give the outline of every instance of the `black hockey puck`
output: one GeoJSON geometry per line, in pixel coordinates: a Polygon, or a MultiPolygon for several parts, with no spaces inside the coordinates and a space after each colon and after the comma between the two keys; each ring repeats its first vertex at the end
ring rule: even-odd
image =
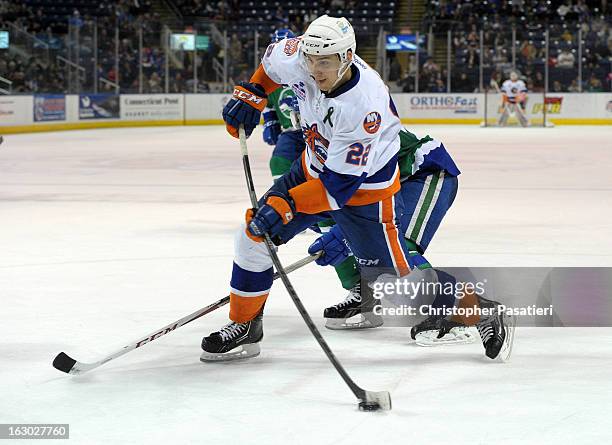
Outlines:
{"type": "Polygon", "coordinates": [[[363,401],[358,404],[359,410],[364,411],[376,411],[380,409],[381,408],[379,404],[375,402],[367,402],[363,401]]]}
{"type": "Polygon", "coordinates": [[[76,363],[76,361],[63,352],[60,352],[55,358],[53,362],[53,367],[68,374],[76,363]]]}

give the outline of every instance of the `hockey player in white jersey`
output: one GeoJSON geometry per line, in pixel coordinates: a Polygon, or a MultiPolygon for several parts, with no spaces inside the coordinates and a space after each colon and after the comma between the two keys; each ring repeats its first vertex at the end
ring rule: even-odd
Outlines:
{"type": "MultiPolygon", "coordinates": [[[[346,19],[323,16],[314,21],[301,38],[284,40],[269,46],[260,66],[249,82],[236,86],[232,98],[224,108],[223,115],[229,133],[237,138],[239,126],[244,126],[247,137],[259,123],[261,112],[266,104],[266,95],[284,83],[292,87],[298,99],[306,148],[301,158],[292,165],[291,170],[278,179],[261,200],[258,211],[247,210],[246,224],[237,232],[230,295],[230,323],[202,339],[202,361],[212,361],[251,357],[260,353],[259,343],[263,337],[263,309],[272,285],[272,263],[261,237],[267,232],[277,246],[288,242],[298,233],[322,219],[333,218],[337,232],[347,243],[323,242],[324,255],[316,262],[334,265],[334,259],[343,257],[348,246],[360,266],[372,265],[392,271],[395,276],[406,276],[414,266],[399,223],[403,210],[398,161],[400,123],[395,107],[381,78],[355,54],[356,43],[353,29],[346,19]]],[[[363,314],[370,314],[376,302],[367,292],[362,299],[363,314]]],[[[374,281],[379,275],[367,276],[373,268],[361,268],[362,278],[368,283],[374,281]]]]}
{"type": "Polygon", "coordinates": [[[499,121],[499,126],[506,126],[508,119],[511,114],[514,114],[517,118],[522,127],[527,127],[529,123],[525,113],[527,97],[527,88],[523,80],[520,80],[517,73],[513,71],[510,74],[510,79],[508,79],[502,84],[501,91],[503,96],[502,111],[499,121]]]}
{"type": "Polygon", "coordinates": [[[278,246],[285,243],[298,233],[320,220],[332,217],[342,231],[359,264],[373,264],[394,270],[397,276],[407,275],[410,270],[408,249],[398,227],[403,208],[397,158],[401,125],[387,89],[379,75],[355,54],[356,44],[353,29],[346,19],[323,16],[313,21],[304,35],[295,39],[287,39],[269,46],[260,66],[249,82],[236,86],[233,97],[224,108],[223,116],[230,134],[237,136],[239,126],[243,124],[248,137],[259,122],[261,112],[266,104],[266,95],[283,84],[289,85],[297,94],[306,148],[300,160],[295,161],[290,171],[277,180],[260,201],[260,208],[255,212],[248,210],[244,227],[237,232],[230,295],[230,323],[202,339],[203,361],[252,357],[259,353],[259,343],[263,336],[262,312],[272,284],[273,273],[272,262],[260,236],[267,232],[278,246]]]}

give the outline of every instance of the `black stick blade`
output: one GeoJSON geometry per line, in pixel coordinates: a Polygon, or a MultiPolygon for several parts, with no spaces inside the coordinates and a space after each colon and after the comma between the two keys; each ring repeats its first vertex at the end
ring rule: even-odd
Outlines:
{"type": "Polygon", "coordinates": [[[76,361],[63,352],[60,352],[55,358],[53,362],[53,367],[61,371],[66,373],[70,373],[70,372],[76,363],[76,361]]]}

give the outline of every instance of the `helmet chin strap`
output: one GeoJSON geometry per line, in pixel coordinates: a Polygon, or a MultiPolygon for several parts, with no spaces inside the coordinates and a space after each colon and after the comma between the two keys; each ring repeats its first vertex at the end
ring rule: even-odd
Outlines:
{"type": "Polygon", "coordinates": [[[330,88],[329,91],[331,91],[335,88],[349,68],[352,63],[352,61],[346,61],[341,65],[338,71],[338,76],[337,78],[330,88]]]}

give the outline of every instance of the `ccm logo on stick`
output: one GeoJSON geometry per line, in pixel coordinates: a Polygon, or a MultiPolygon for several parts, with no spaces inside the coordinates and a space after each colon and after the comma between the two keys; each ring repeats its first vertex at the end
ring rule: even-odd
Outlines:
{"type": "Polygon", "coordinates": [[[178,324],[176,324],[172,326],[156,333],[149,337],[137,343],[136,348],[137,348],[170,332],[174,330],[178,327],[178,324]]]}

